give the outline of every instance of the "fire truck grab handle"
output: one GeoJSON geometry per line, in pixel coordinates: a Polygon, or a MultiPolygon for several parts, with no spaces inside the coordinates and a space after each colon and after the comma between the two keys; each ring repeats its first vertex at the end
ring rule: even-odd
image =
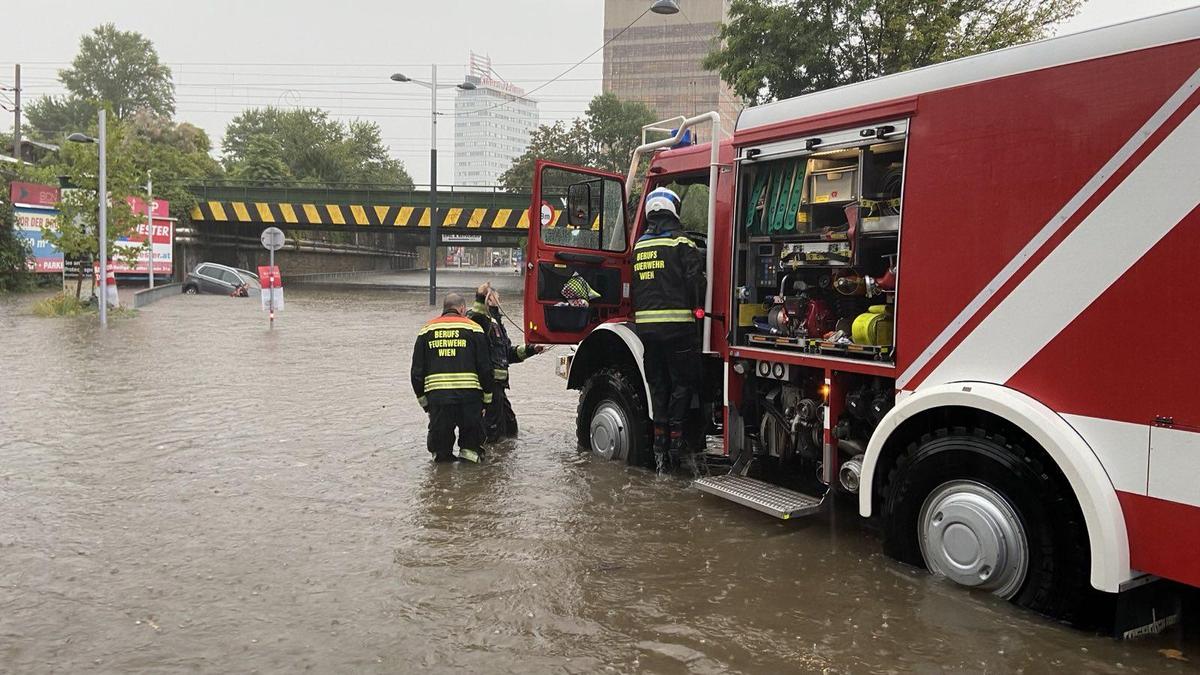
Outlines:
{"type": "Polygon", "coordinates": [[[605,257],[600,255],[594,254],[567,252],[560,252],[555,252],[554,257],[559,260],[582,263],[595,264],[599,264],[605,262],[605,257]]]}

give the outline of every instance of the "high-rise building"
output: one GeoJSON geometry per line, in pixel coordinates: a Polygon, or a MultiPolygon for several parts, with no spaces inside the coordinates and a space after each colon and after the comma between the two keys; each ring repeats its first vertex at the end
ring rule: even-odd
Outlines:
{"type": "Polygon", "coordinates": [[[475,85],[473,90],[457,90],[455,104],[455,184],[465,186],[495,186],[499,178],[526,149],[539,120],[537,101],[526,96],[524,90],[501,79],[493,71],[490,59],[472,53],[467,81],[475,85]]]}
{"type": "MultiPolygon", "coordinates": [[[[644,102],[661,118],[683,115],[689,116],[713,110],[720,111],[725,132],[729,134],[743,105],[716,73],[702,68],[701,62],[717,43],[720,24],[728,14],[729,0],[679,0],[680,12],[673,15],[643,14],[652,0],[605,0],[604,23],[604,39],[611,42],[604,48],[603,90],[614,94],[623,100],[644,102]],[[635,24],[613,39],[636,19],[635,24]]],[[[708,139],[707,128],[699,131],[702,139],[708,139]]]]}

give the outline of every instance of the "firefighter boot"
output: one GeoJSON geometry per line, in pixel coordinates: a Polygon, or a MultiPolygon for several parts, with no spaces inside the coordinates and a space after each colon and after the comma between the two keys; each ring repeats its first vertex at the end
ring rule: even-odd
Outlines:
{"type": "Polygon", "coordinates": [[[703,458],[690,451],[683,437],[682,432],[678,436],[672,434],[670,450],[670,454],[676,465],[682,470],[684,474],[689,476],[693,479],[698,479],[702,477],[701,464],[703,458]]]}
{"type": "Polygon", "coordinates": [[[654,456],[656,473],[661,476],[668,472],[667,454],[668,448],[668,434],[666,426],[655,425],[654,429],[653,452],[654,456]]]}

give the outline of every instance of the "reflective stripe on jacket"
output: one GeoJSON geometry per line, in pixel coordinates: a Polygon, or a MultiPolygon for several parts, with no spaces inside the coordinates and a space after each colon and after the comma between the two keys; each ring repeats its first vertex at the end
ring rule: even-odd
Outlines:
{"type": "Polygon", "coordinates": [[[477,323],[453,313],[448,313],[430,321],[419,331],[413,351],[410,377],[413,390],[422,406],[453,403],[480,397],[484,403],[490,403],[493,373],[487,340],[477,323]]]}
{"type": "Polygon", "coordinates": [[[633,246],[633,274],[632,289],[633,317],[640,330],[649,327],[652,331],[656,325],[671,324],[681,325],[696,324],[694,310],[703,305],[704,283],[704,257],[691,239],[679,235],[678,230],[643,235],[633,246]]]}

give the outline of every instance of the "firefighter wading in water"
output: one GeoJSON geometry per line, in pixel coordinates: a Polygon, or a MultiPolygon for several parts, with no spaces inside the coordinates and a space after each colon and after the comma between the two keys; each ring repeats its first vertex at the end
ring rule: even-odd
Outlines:
{"type": "Polygon", "coordinates": [[[678,215],[681,200],[672,190],[658,187],[648,195],[645,202],[647,225],[645,232],[634,245],[632,298],[636,331],[644,346],[644,369],[652,400],[654,432],[653,449],[657,472],[663,473],[673,466],[679,466],[696,476],[700,475],[701,448],[687,449],[684,430],[687,415],[701,376],[700,341],[695,309],[702,307],[705,287],[704,257],[693,242],[683,235],[678,215]]]}
{"type": "Polygon", "coordinates": [[[463,295],[452,293],[445,297],[442,315],[426,323],[419,333],[414,347],[410,376],[413,389],[421,406],[429,415],[427,447],[436,462],[453,461],[457,458],[476,462],[480,461],[484,437],[483,406],[492,401],[493,373],[487,340],[480,326],[466,317],[466,304],[463,295]],[[453,452],[456,426],[458,430],[458,453],[453,452]]]}
{"type": "Polygon", "coordinates": [[[543,348],[536,345],[513,346],[502,320],[499,294],[486,283],[477,288],[475,304],[467,312],[467,316],[482,328],[488,340],[493,377],[492,401],[485,405],[484,422],[487,442],[494,442],[503,438],[517,437],[518,429],[517,419],[505,392],[509,386],[509,365],[522,362],[527,358],[542,352],[543,348]]]}

